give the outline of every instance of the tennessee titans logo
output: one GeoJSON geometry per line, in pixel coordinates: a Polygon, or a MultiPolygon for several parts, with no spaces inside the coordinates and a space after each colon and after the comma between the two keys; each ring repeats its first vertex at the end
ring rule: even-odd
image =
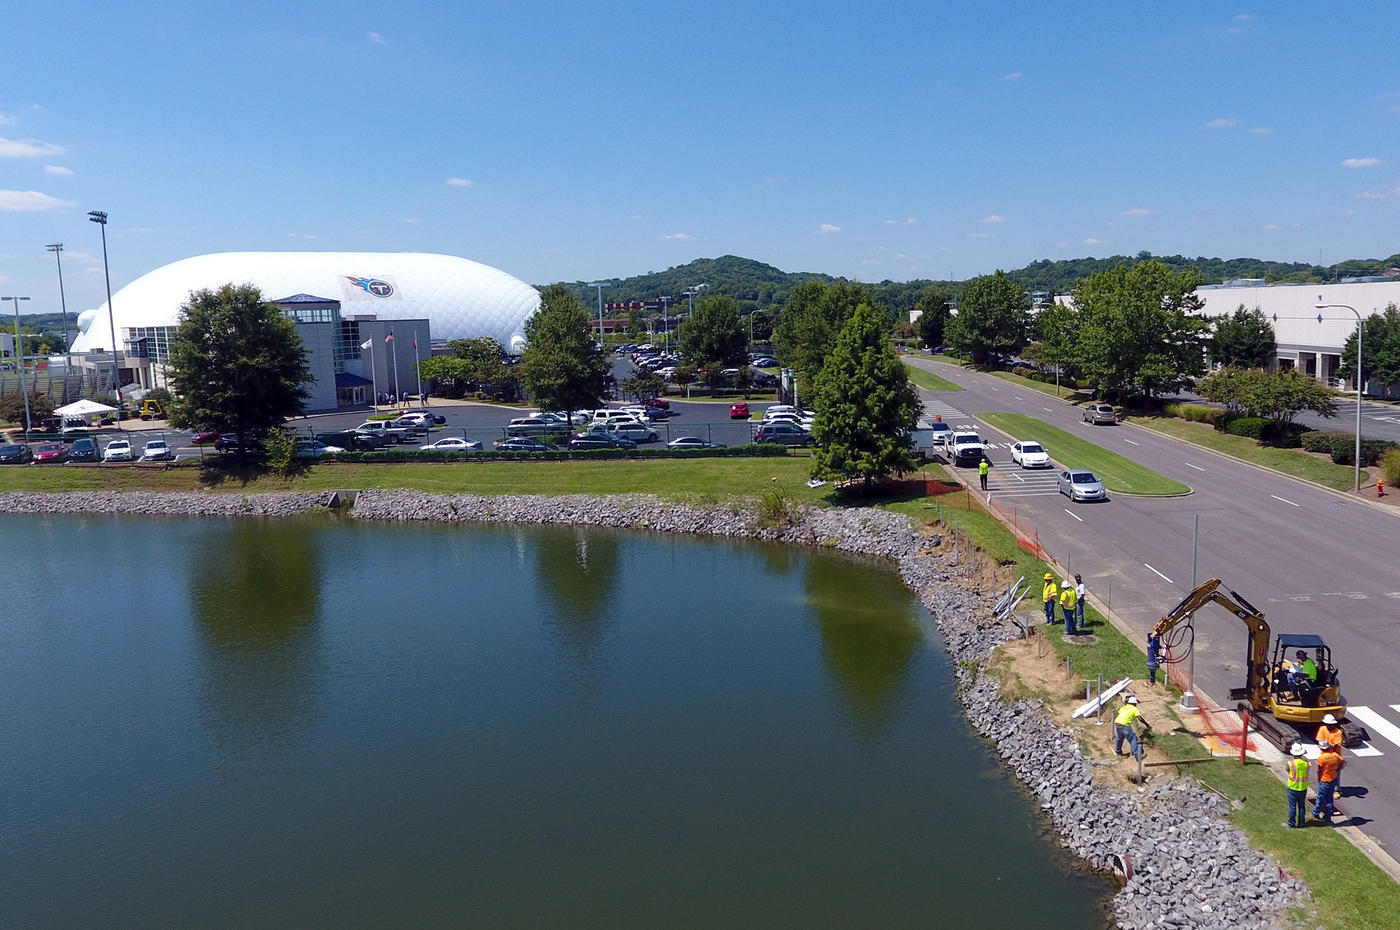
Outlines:
{"type": "Polygon", "coordinates": [[[353,284],[361,288],[367,293],[375,297],[384,298],[390,297],[394,292],[393,286],[387,282],[378,279],[359,277],[346,277],[353,284]]]}

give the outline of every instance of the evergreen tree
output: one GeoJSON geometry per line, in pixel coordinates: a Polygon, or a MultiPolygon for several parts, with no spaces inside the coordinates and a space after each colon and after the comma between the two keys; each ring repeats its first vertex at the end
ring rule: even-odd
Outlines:
{"type": "Polygon", "coordinates": [[[1275,356],[1277,348],[1273,326],[1258,306],[1249,311],[1241,303],[1233,314],[1216,318],[1212,323],[1214,331],[1210,346],[1212,360],[1218,364],[1243,368],[1265,368],[1275,356]]]}
{"type": "Polygon", "coordinates": [[[1027,294],[1025,287],[1010,280],[1003,271],[998,270],[993,274],[975,278],[964,287],[958,301],[958,311],[946,327],[945,340],[971,356],[974,364],[984,365],[996,354],[1014,353],[1026,345],[1030,320],[1027,294]]]}
{"type": "Polygon", "coordinates": [[[181,309],[166,371],[177,400],[168,414],[172,426],[179,429],[226,428],[238,435],[240,450],[247,448],[248,433],[279,427],[286,419],[303,414],[307,392],[305,385],[313,380],[307,366],[308,353],[297,334],[295,323],[276,304],[265,301],[254,286],[226,284],[215,291],[194,291],[181,309]]]}
{"type": "Polygon", "coordinates": [[[812,469],[814,476],[860,478],[869,486],[874,479],[912,471],[915,466],[908,437],[916,425],[923,405],[893,347],[884,314],[862,303],[837,336],[836,344],[816,380],[814,407],[817,412],[814,433],[817,442],[812,469]]]}
{"type": "Polygon", "coordinates": [[[591,329],[591,315],[566,286],[557,284],[542,290],[540,309],[524,324],[528,343],[519,366],[521,382],[543,411],[566,411],[596,407],[603,393],[610,367],[607,357],[599,347],[591,329]]]}
{"type": "MultiPolygon", "coordinates": [[[[1364,320],[1362,354],[1363,379],[1368,380],[1374,378],[1384,385],[1400,384],[1400,310],[1395,303],[1389,303],[1381,314],[1372,314],[1364,320]]],[[[1357,340],[1354,332],[1348,337],[1337,374],[1341,377],[1355,379],[1357,360],[1357,340]]]]}

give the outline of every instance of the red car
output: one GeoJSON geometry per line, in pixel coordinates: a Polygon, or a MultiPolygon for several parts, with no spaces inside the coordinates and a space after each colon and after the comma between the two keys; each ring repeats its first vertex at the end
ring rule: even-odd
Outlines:
{"type": "Polygon", "coordinates": [[[730,415],[731,419],[749,419],[751,415],[749,407],[746,402],[738,402],[731,404],[730,415]]]}
{"type": "Polygon", "coordinates": [[[38,445],[34,450],[34,463],[45,463],[64,462],[67,458],[67,452],[63,446],[57,443],[38,445]]]}
{"type": "Polygon", "coordinates": [[[192,438],[193,445],[201,445],[217,441],[222,432],[217,429],[197,431],[192,438]]]}

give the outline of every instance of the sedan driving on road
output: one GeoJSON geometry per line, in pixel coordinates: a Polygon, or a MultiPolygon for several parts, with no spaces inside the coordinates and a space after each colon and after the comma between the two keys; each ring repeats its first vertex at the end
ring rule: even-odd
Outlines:
{"type": "Polygon", "coordinates": [[[1095,424],[1113,425],[1117,423],[1116,413],[1113,407],[1108,404],[1097,403],[1088,405],[1083,412],[1083,421],[1095,424]]]}
{"type": "Polygon", "coordinates": [[[1080,470],[1065,470],[1060,473],[1058,479],[1058,491],[1066,495],[1073,501],[1107,501],[1107,494],[1104,485],[1092,472],[1080,470]]]}
{"type": "Polygon", "coordinates": [[[1011,456],[1013,463],[1017,464],[1024,468],[1048,468],[1053,466],[1048,454],[1038,442],[1030,441],[1016,441],[1011,448],[1011,456]]]}

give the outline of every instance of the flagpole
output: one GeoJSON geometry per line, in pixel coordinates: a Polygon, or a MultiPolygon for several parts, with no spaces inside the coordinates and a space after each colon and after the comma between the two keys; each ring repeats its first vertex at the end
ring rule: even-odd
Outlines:
{"type": "Polygon", "coordinates": [[[377,412],[378,408],[377,375],[375,368],[375,360],[372,336],[369,343],[371,358],[372,389],[373,393],[372,400],[372,409],[377,412]]]}
{"type": "Polygon", "coordinates": [[[391,348],[393,361],[394,377],[394,405],[396,409],[400,404],[400,395],[398,371],[397,360],[397,348],[396,343],[393,343],[393,334],[391,329],[387,340],[392,343],[391,348]]]}
{"type": "Polygon", "coordinates": [[[420,405],[425,405],[425,400],[423,394],[421,380],[420,362],[418,350],[418,338],[415,328],[414,333],[415,370],[417,381],[417,392],[420,405]]]}

